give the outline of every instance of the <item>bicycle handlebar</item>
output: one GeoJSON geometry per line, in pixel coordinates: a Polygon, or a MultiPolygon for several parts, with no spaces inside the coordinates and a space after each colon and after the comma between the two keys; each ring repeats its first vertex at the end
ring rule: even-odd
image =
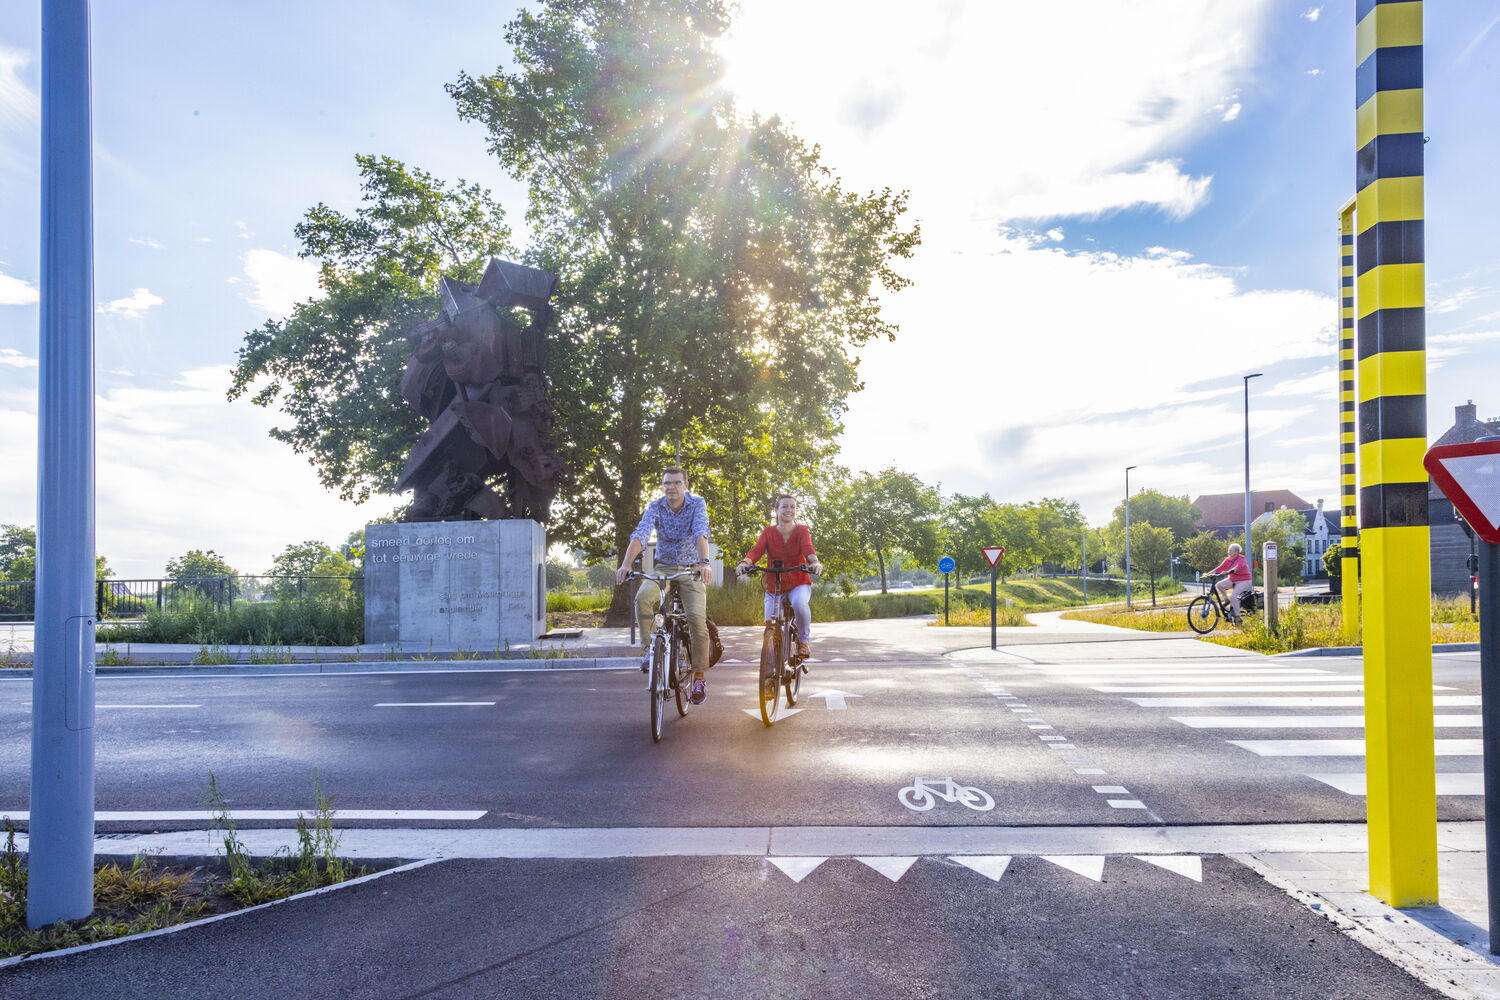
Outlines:
{"type": "Polygon", "coordinates": [[[627,579],[649,580],[654,582],[665,583],[683,577],[696,576],[696,570],[682,570],[668,575],[651,575],[637,570],[630,573],[627,579]]]}
{"type": "Polygon", "coordinates": [[[795,572],[805,572],[819,576],[818,571],[806,564],[801,564],[793,567],[771,568],[752,564],[745,568],[744,573],[771,573],[779,575],[795,572]]]}

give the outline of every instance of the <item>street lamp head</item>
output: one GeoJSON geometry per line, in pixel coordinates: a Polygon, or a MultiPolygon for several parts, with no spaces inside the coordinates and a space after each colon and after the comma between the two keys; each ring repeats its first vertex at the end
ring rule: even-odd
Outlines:
{"type": "Polygon", "coordinates": [[[1256,373],[1252,374],[1248,374],[1241,377],[1248,383],[1248,380],[1254,378],[1263,376],[1263,373],[1256,373]]]}
{"type": "Polygon", "coordinates": [[[1131,466],[1127,466],[1125,471],[1130,471],[1136,468],[1137,468],[1136,464],[1131,466]]]}

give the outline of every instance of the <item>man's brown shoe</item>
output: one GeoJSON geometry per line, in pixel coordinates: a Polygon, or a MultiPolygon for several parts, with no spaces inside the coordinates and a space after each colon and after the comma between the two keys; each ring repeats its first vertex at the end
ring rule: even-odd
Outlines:
{"type": "Polygon", "coordinates": [[[804,642],[797,642],[797,655],[801,658],[805,659],[810,657],[810,651],[808,643],[804,642]]]}

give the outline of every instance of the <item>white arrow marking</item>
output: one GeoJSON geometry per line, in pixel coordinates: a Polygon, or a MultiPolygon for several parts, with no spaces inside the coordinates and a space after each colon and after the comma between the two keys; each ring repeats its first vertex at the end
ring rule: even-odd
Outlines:
{"type": "Polygon", "coordinates": [[[950,856],[949,860],[954,861],[994,881],[998,882],[1006,870],[1011,860],[1011,856],[950,856]]]}
{"type": "Polygon", "coordinates": [[[845,699],[863,697],[861,695],[838,691],[826,691],[810,695],[809,698],[825,698],[827,710],[845,710],[847,707],[845,699]]]}
{"type": "MultiPolygon", "coordinates": [[[[803,711],[803,709],[797,708],[789,708],[781,710],[779,718],[783,719],[788,718],[803,711]]],[[[745,713],[755,719],[760,720],[761,716],[758,709],[742,709],[745,713]]]]}
{"type": "Polygon", "coordinates": [[[1103,856],[1042,856],[1045,860],[1097,882],[1102,882],[1103,869],[1105,860],[1103,856]]]}
{"type": "Polygon", "coordinates": [[[857,860],[872,868],[894,882],[901,878],[917,859],[916,857],[858,857],[857,860]]]}
{"type": "Polygon", "coordinates": [[[769,861],[795,882],[801,881],[827,859],[823,857],[768,857],[769,861]]]}
{"type": "Polygon", "coordinates": [[[1148,856],[1136,855],[1138,859],[1183,876],[1198,882],[1202,882],[1202,864],[1200,856],[1148,856]]]}

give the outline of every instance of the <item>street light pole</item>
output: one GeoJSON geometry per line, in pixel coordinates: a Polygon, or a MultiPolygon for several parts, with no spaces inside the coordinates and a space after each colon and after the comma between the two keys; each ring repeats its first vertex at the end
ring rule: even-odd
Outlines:
{"type": "Polygon", "coordinates": [[[1249,433],[1248,412],[1248,385],[1251,378],[1262,377],[1263,372],[1243,376],[1244,394],[1244,553],[1251,576],[1253,588],[1254,558],[1251,542],[1251,503],[1249,433]]]}
{"type": "Polygon", "coordinates": [[[1133,610],[1131,585],[1130,546],[1130,503],[1129,472],[1138,466],[1133,465],[1125,468],[1125,517],[1124,521],[1125,529],[1125,568],[1127,609],[1133,610]]]}
{"type": "Polygon", "coordinates": [[[27,924],[33,929],[93,912],[94,814],[94,652],[95,574],[93,243],[89,0],[47,0],[41,6],[41,202],[38,521],[32,719],[27,924]]]}

